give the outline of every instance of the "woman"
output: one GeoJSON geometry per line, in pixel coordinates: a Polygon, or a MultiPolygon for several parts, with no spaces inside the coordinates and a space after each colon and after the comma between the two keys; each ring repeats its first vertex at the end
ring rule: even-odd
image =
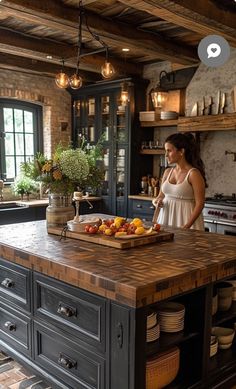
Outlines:
{"type": "Polygon", "coordinates": [[[153,202],[155,206],[160,208],[160,212],[157,221],[158,223],[186,229],[190,229],[204,230],[204,225],[202,211],[204,206],[206,181],[205,176],[204,165],[200,157],[195,139],[192,134],[185,134],[177,133],[169,136],[165,142],[165,153],[168,163],[176,165],[171,168],[167,168],[164,173],[162,181],[161,189],[158,196],[153,202]]]}

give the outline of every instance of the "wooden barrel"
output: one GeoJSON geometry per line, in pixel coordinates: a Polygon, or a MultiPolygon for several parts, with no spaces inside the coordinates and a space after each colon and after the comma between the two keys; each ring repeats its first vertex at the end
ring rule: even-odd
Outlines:
{"type": "Polygon", "coordinates": [[[47,228],[52,227],[62,227],[62,228],[66,226],[68,220],[72,220],[74,218],[75,214],[75,210],[71,202],[72,198],[71,196],[65,196],[57,194],[50,194],[49,197],[49,204],[46,210],[46,214],[47,228]]]}

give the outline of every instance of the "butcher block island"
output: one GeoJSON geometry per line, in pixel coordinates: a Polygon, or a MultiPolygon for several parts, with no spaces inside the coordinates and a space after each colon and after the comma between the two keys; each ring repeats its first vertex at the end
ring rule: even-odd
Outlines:
{"type": "Polygon", "coordinates": [[[0,226],[0,349],[43,375],[53,388],[94,389],[154,389],[163,387],[172,388],[225,388],[236,382],[236,343],[226,350],[219,350],[210,358],[211,328],[217,326],[233,328],[236,321],[236,305],[235,301],[227,311],[218,311],[212,316],[212,301],[220,281],[233,279],[236,275],[236,242],[234,237],[180,229],[171,230],[174,234],[174,240],[154,243],[125,250],[120,250],[84,241],[47,234],[45,221],[0,226]]]}

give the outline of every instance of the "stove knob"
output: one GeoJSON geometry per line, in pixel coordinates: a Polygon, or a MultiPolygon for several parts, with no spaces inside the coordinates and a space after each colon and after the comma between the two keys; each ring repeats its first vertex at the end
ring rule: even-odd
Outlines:
{"type": "Polygon", "coordinates": [[[213,213],[212,209],[211,211],[210,209],[208,212],[209,215],[212,215],[213,213]]]}
{"type": "Polygon", "coordinates": [[[233,219],[236,219],[236,213],[233,217],[233,219]]]}

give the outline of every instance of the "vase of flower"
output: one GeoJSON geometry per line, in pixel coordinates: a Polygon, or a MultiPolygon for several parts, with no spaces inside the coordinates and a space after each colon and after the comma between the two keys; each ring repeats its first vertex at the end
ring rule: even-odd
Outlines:
{"type": "Polygon", "coordinates": [[[72,204],[72,195],[67,195],[57,194],[51,193],[53,194],[49,194],[49,204],[46,210],[47,229],[51,227],[60,227],[62,228],[66,226],[68,220],[70,220],[74,218],[75,214],[75,209],[73,205],[72,204]]]}

